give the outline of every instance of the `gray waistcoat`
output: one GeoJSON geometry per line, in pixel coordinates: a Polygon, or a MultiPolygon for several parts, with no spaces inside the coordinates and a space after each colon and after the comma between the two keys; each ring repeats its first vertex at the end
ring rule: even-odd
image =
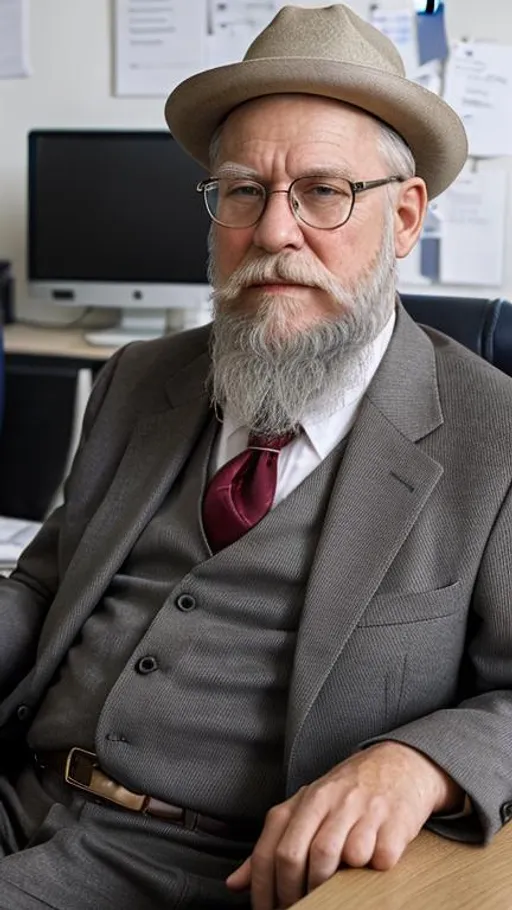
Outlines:
{"type": "Polygon", "coordinates": [[[215,428],[211,422],[169,495],[146,528],[95,611],[87,621],[42,704],[28,737],[34,750],[70,748],[74,744],[98,753],[103,768],[130,788],[212,815],[260,817],[271,805],[283,798],[283,750],[287,698],[299,621],[309,572],[344,443],[340,445],[282,502],[238,542],[212,556],[202,530],[200,507],[215,428]]]}

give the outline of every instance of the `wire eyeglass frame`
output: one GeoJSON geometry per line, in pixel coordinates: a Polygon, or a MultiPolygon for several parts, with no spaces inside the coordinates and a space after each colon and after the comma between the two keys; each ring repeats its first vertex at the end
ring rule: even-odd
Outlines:
{"type": "Polygon", "coordinates": [[[297,206],[294,206],[293,191],[296,184],[306,179],[311,180],[319,180],[328,187],[333,178],[320,174],[295,177],[286,190],[270,190],[263,184],[251,179],[244,180],[247,185],[259,188],[263,191],[261,211],[255,219],[246,224],[229,224],[219,219],[211,209],[208,197],[212,190],[218,189],[220,181],[228,178],[211,177],[199,182],[196,187],[197,192],[202,193],[205,206],[210,217],[214,222],[224,227],[235,229],[244,229],[255,226],[264,215],[270,195],[287,194],[289,208],[297,221],[315,229],[329,231],[335,230],[347,223],[351,216],[355,205],[357,195],[371,189],[381,187],[396,182],[401,183],[407,180],[405,176],[395,175],[377,179],[362,181],[351,181],[346,177],[337,178],[344,181],[350,189],[351,199],[347,215],[340,221],[328,226],[313,224],[301,215],[297,206]]]}

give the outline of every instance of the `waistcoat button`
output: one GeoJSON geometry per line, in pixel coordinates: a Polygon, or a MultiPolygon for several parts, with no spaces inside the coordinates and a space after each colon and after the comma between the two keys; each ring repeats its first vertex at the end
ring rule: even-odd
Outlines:
{"type": "Polygon", "coordinates": [[[196,600],[192,595],[188,594],[181,594],[176,600],[176,605],[179,610],[186,612],[193,610],[196,606],[196,600]]]}
{"type": "Polygon", "coordinates": [[[26,722],[31,718],[32,714],[32,709],[27,705],[23,704],[18,707],[16,712],[18,720],[21,722],[26,722]]]}
{"type": "Polygon", "coordinates": [[[142,658],[137,662],[136,667],[137,671],[142,674],[148,674],[154,672],[158,667],[158,662],[154,656],[149,655],[142,658]]]}

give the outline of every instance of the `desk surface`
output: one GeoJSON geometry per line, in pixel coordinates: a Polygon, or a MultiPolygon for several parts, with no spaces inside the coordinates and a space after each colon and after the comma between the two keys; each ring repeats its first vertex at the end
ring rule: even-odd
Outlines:
{"type": "Polygon", "coordinates": [[[92,345],[85,341],[82,329],[65,329],[36,327],[13,323],[4,327],[4,348],[7,353],[70,357],[102,361],[108,359],[114,352],[116,348],[104,346],[92,345]]]}
{"type": "Polygon", "coordinates": [[[497,835],[491,845],[485,848],[450,841],[425,831],[413,842],[395,868],[384,873],[366,869],[347,869],[340,872],[324,885],[295,905],[298,910],[509,910],[512,906],[512,824],[497,835]]]}

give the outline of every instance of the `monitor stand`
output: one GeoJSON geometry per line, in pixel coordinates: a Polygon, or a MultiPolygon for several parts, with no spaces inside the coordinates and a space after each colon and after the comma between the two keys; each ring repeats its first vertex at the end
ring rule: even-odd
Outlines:
{"type": "Polygon", "coordinates": [[[120,319],[116,325],[109,328],[84,332],[84,337],[87,342],[92,345],[115,347],[120,347],[134,341],[150,340],[161,337],[169,331],[179,330],[178,326],[169,326],[166,309],[136,308],[121,309],[120,319]]]}

